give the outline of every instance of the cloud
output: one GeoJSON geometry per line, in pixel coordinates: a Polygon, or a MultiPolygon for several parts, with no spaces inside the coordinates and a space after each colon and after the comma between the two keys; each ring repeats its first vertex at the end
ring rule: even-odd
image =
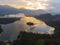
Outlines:
{"type": "Polygon", "coordinates": [[[22,13],[17,13],[19,14],[14,14],[2,16],[0,16],[0,18],[17,18],[24,17],[26,16],[22,13]]]}
{"type": "Polygon", "coordinates": [[[60,13],[60,5],[59,7],[60,3],[60,0],[50,0],[48,4],[50,5],[47,7],[47,11],[48,11],[54,14],[55,13],[60,13]]]}
{"type": "Polygon", "coordinates": [[[46,8],[48,5],[49,0],[8,0],[10,1],[6,0],[4,1],[2,0],[1,0],[2,4],[15,5],[22,6],[23,4],[24,8],[29,9],[35,9],[33,10],[38,9],[46,9],[46,8]]]}

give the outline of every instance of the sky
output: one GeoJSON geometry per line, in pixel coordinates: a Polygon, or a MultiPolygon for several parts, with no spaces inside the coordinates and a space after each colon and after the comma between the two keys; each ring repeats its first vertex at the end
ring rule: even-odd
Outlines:
{"type": "Polygon", "coordinates": [[[46,9],[46,5],[47,7],[48,5],[49,0],[0,0],[0,4],[3,4],[10,5],[17,8],[22,8],[31,9],[35,10],[36,9],[46,9]]]}
{"type": "Polygon", "coordinates": [[[34,10],[40,9],[47,10],[51,10],[55,12],[58,11],[56,12],[60,12],[59,8],[60,10],[60,5],[59,7],[60,3],[60,0],[0,0],[0,5],[9,5],[16,8],[22,8],[34,10]]]}

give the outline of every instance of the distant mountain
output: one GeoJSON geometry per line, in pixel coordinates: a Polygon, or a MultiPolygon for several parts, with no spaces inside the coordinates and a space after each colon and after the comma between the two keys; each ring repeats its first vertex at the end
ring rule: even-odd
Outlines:
{"type": "Polygon", "coordinates": [[[24,9],[20,9],[20,12],[23,13],[28,16],[29,15],[30,17],[30,15],[34,16],[47,13],[46,11],[39,9],[41,10],[32,10],[24,9]]]}
{"type": "Polygon", "coordinates": [[[11,14],[15,14],[19,12],[18,9],[11,7],[7,5],[0,5],[0,15],[6,15],[11,14]]]}
{"type": "Polygon", "coordinates": [[[56,18],[60,18],[60,14],[55,14],[54,17],[56,18]]]}
{"type": "Polygon", "coordinates": [[[36,18],[46,22],[47,21],[49,21],[53,19],[53,15],[49,14],[51,13],[48,13],[44,14],[40,14],[39,16],[35,16],[36,18]]]}
{"type": "Polygon", "coordinates": [[[7,5],[0,5],[0,15],[6,15],[11,14],[24,13],[25,15],[29,15],[33,16],[34,15],[38,15],[44,13],[46,13],[46,11],[42,10],[31,10],[20,8],[22,9],[17,9],[7,5]]]}
{"type": "Polygon", "coordinates": [[[44,21],[60,21],[60,14],[53,15],[49,13],[45,13],[47,14],[40,14],[39,16],[35,16],[36,18],[41,20],[44,21]]]}
{"type": "Polygon", "coordinates": [[[12,23],[16,21],[20,20],[20,18],[0,18],[0,24],[7,24],[12,23]]]}
{"type": "Polygon", "coordinates": [[[36,12],[38,15],[42,14],[46,14],[47,12],[41,9],[37,9],[39,10],[36,10],[36,12]]]}

